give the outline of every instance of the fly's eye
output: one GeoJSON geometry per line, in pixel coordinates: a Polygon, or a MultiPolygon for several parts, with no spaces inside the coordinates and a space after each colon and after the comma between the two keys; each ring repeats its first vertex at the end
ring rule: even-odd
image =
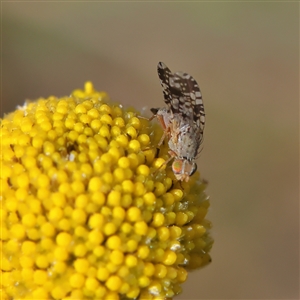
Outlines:
{"type": "Polygon", "coordinates": [[[190,175],[191,177],[197,170],[197,164],[195,163],[193,163],[192,168],[190,175]]]}
{"type": "Polygon", "coordinates": [[[174,160],[174,161],[172,165],[172,169],[175,175],[176,174],[180,174],[182,173],[183,163],[181,160],[174,160]]]}

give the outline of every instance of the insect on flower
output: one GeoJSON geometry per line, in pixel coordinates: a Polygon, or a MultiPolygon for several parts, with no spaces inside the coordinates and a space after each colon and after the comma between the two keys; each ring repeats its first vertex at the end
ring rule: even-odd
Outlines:
{"type": "Polygon", "coordinates": [[[158,145],[161,145],[166,136],[168,139],[169,153],[171,157],[166,163],[173,159],[172,169],[177,180],[188,182],[189,178],[197,171],[197,165],[195,161],[200,152],[200,146],[202,142],[205,123],[205,115],[201,92],[197,83],[191,75],[181,72],[172,73],[168,67],[163,62],[158,62],[158,74],[162,87],[165,100],[167,107],[163,108],[151,108],[153,114],[152,119],[156,116],[164,130],[164,133],[158,145]]]}

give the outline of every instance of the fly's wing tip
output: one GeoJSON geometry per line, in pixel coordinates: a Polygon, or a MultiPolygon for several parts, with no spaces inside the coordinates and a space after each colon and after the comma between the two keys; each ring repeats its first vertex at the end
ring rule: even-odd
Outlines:
{"type": "Polygon", "coordinates": [[[168,70],[171,74],[171,72],[167,66],[162,62],[159,62],[157,66],[157,69],[160,70],[168,70]]]}

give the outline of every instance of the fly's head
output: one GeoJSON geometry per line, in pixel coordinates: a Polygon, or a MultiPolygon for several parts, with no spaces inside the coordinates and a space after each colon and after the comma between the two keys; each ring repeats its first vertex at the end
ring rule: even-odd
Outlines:
{"type": "Polygon", "coordinates": [[[193,161],[188,160],[185,158],[175,158],[172,164],[172,169],[175,176],[177,180],[181,181],[185,181],[188,182],[190,177],[191,176],[196,172],[197,168],[197,164],[193,161]]]}

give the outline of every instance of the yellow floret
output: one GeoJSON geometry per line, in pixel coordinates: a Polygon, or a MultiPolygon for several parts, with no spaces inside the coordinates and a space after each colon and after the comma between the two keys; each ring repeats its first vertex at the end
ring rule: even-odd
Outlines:
{"type": "Polygon", "coordinates": [[[48,276],[46,271],[39,270],[35,270],[37,271],[34,271],[34,275],[33,277],[34,283],[38,284],[39,285],[44,285],[47,280],[48,276]]]}
{"type": "Polygon", "coordinates": [[[76,90],[68,97],[57,98],[53,96],[26,104],[1,119],[1,197],[2,205],[0,210],[2,247],[1,252],[1,286],[3,299],[110,299],[170,299],[181,292],[181,284],[187,280],[187,270],[202,267],[210,262],[209,252],[213,242],[208,233],[212,225],[205,219],[210,203],[204,192],[205,183],[201,181],[199,173],[192,175],[188,183],[176,181],[170,165],[165,163],[169,157],[167,141],[156,150],[163,131],[155,121],[150,122],[133,109],[125,109],[120,105],[112,103],[106,93],[96,91],[91,82],[87,82],[83,90],[76,90]]]}
{"type": "Polygon", "coordinates": [[[65,247],[69,246],[72,240],[72,236],[68,233],[64,232],[59,233],[56,237],[56,241],[57,245],[61,246],[65,246],[65,247]]]}
{"type": "Polygon", "coordinates": [[[12,237],[17,239],[20,240],[24,238],[26,234],[24,226],[20,224],[15,224],[11,226],[10,233],[12,237]]]}
{"type": "Polygon", "coordinates": [[[119,249],[119,246],[120,248],[122,242],[119,236],[115,235],[112,236],[107,239],[107,240],[106,244],[108,248],[112,250],[119,249]]]}
{"type": "Polygon", "coordinates": [[[122,280],[117,276],[112,276],[108,278],[106,282],[106,286],[112,291],[117,291],[121,288],[122,282],[122,280]]]}
{"type": "Polygon", "coordinates": [[[36,263],[35,261],[37,267],[43,269],[47,268],[49,266],[49,262],[47,256],[43,255],[39,255],[36,259],[36,263]]]}
{"type": "Polygon", "coordinates": [[[48,297],[48,292],[49,291],[45,290],[45,288],[36,288],[32,293],[33,299],[47,299],[48,297]]]}

